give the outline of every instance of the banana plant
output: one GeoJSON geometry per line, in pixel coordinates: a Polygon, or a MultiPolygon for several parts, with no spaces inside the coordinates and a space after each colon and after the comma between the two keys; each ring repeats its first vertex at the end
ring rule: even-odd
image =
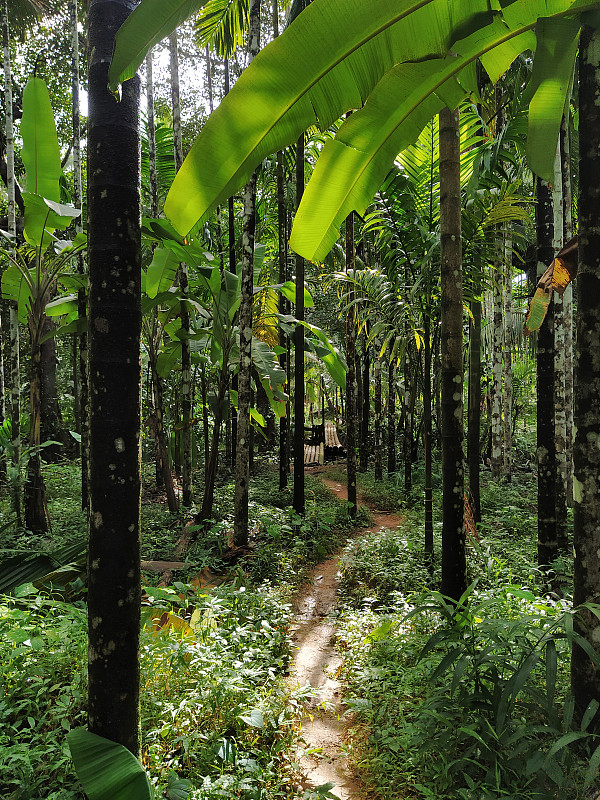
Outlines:
{"type": "MultiPolygon", "coordinates": [[[[166,201],[165,212],[177,230],[185,235],[246,181],[261,159],[290,143],[312,125],[325,130],[349,110],[357,109],[324,147],[297,214],[291,240],[292,248],[305,257],[321,261],[337,240],[340,224],[353,209],[363,215],[397,154],[414,141],[427,122],[444,106],[455,108],[468,94],[477,93],[476,62],[481,63],[494,83],[522,51],[535,50],[529,109],[528,161],[531,168],[543,178],[552,178],[553,154],[575,58],[582,13],[600,8],[600,3],[583,0],[502,0],[314,0],[284,33],[264,48],[210,117],[193,146],[175,180],[166,201]]],[[[204,5],[200,0],[143,0],[119,32],[109,75],[110,88],[116,92],[120,82],[132,76],[149,48],[204,5]]]]}
{"type": "Polygon", "coordinates": [[[29,458],[25,488],[25,510],[27,527],[35,532],[45,532],[50,528],[40,459],[41,393],[41,346],[45,336],[44,330],[45,312],[58,283],[73,290],[82,279],[67,272],[68,263],[86,247],[85,234],[78,234],[73,241],[60,240],[53,233],[58,230],[65,230],[80,213],[78,209],[61,203],[59,182],[62,172],[54,117],[45,83],[41,79],[32,78],[25,88],[23,95],[23,116],[21,126],[23,141],[22,157],[25,165],[27,191],[23,192],[25,211],[24,244],[19,247],[10,235],[4,231],[5,246],[0,249],[0,258],[8,263],[2,274],[1,286],[3,297],[18,304],[19,319],[28,326],[31,349],[29,458]]]}

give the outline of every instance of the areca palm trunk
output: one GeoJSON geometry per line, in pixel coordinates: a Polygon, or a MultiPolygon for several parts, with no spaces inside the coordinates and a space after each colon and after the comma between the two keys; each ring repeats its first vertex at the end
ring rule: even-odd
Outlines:
{"type": "Polygon", "coordinates": [[[395,412],[396,408],[395,365],[395,359],[391,357],[388,366],[388,388],[387,411],[387,466],[388,476],[395,474],[397,468],[396,461],[396,425],[395,412]]]}
{"type": "Polygon", "coordinates": [[[503,454],[503,475],[506,482],[511,482],[512,464],[512,329],[512,238],[509,230],[505,229],[504,236],[504,264],[505,268],[504,277],[503,300],[504,311],[503,318],[503,454]]]}
{"type": "MultiPolygon", "coordinates": [[[[294,472],[293,507],[297,514],[304,515],[305,509],[304,442],[305,410],[304,402],[305,396],[304,369],[304,326],[300,323],[304,322],[304,259],[297,253],[295,258],[296,282],[295,309],[298,322],[294,331],[294,429],[293,456],[294,472]]],[[[304,159],[304,133],[298,139],[296,154],[296,209],[300,204],[304,189],[305,174],[304,159]]]]}
{"type": "MultiPolygon", "coordinates": [[[[183,335],[181,339],[182,356],[181,367],[181,406],[182,412],[181,433],[182,499],[183,506],[188,507],[192,504],[192,415],[191,378],[190,325],[189,308],[187,300],[189,293],[188,269],[186,263],[181,263],[178,272],[180,289],[182,300],[180,307],[181,328],[183,335]]],[[[179,170],[183,162],[178,51],[176,30],[169,36],[171,90],[173,118],[175,169],[179,170]]],[[[176,430],[176,450],[179,454],[178,438],[176,430]]]]}
{"type": "MultiPolygon", "coordinates": [[[[568,548],[567,522],[566,471],[566,414],[565,381],[566,362],[565,355],[565,316],[563,299],[558,294],[554,301],[554,380],[555,414],[556,479],[555,498],[557,537],[557,545],[560,552],[566,553],[568,548]]],[[[562,248],[563,222],[562,173],[560,139],[557,146],[554,172],[553,195],[554,234],[553,248],[555,253],[562,248]]]]}
{"type": "Polygon", "coordinates": [[[382,391],[381,368],[381,361],[379,351],[379,344],[377,340],[374,346],[376,350],[374,364],[374,435],[375,439],[374,444],[374,479],[380,482],[383,478],[382,452],[383,450],[382,431],[382,391]]]}
{"type": "Polygon", "coordinates": [[[457,601],[466,589],[466,565],[464,511],[463,417],[462,267],[459,112],[444,108],[440,113],[440,207],[441,275],[442,435],[443,510],[442,545],[442,593],[457,601]]]}
{"type": "MultiPolygon", "coordinates": [[[[553,302],[551,298],[546,317],[537,335],[537,455],[538,489],[538,565],[548,566],[557,557],[557,536],[555,499],[556,481],[556,459],[554,425],[554,333],[553,302]]],[[[538,278],[542,274],[553,259],[553,217],[551,188],[544,180],[536,178],[536,225],[538,278]]]]}
{"type": "Polygon", "coordinates": [[[124,83],[121,102],[117,103],[107,90],[108,72],[116,32],[136,5],[128,0],[91,0],[88,14],[89,67],[88,166],[88,202],[90,416],[90,516],[88,550],[88,730],[119,743],[137,755],[140,747],[139,698],[140,567],[140,453],[141,411],[140,407],[141,269],[139,126],[139,78],[124,83]]]}
{"type": "MultiPolygon", "coordinates": [[[[573,286],[571,282],[563,294],[563,324],[565,332],[565,376],[564,380],[565,390],[565,452],[566,474],[566,493],[568,506],[572,507],[573,503],[573,286]]],[[[561,127],[561,159],[562,181],[563,221],[563,243],[569,241],[573,236],[570,140],[568,119],[564,116],[561,127]]]]}
{"type": "MultiPolygon", "coordinates": [[[[242,239],[241,296],[239,311],[240,349],[240,357],[238,373],[238,405],[235,470],[235,497],[234,542],[238,547],[248,544],[248,500],[250,469],[249,457],[250,449],[251,370],[252,366],[252,317],[254,254],[256,215],[256,171],[243,189],[243,220],[242,239]]],[[[257,55],[260,45],[260,0],[252,0],[249,18],[249,56],[251,60],[257,55]]]]}
{"type": "MultiPolygon", "coordinates": [[[[88,511],[88,473],[89,469],[88,458],[89,451],[88,398],[89,397],[87,364],[88,360],[88,338],[86,321],[87,315],[87,293],[83,287],[77,293],[78,317],[83,323],[77,335],[78,351],[78,392],[79,414],[79,432],[81,436],[81,503],[84,511],[88,511]]],[[[73,167],[73,202],[76,208],[82,208],[81,142],[80,105],[80,81],[78,15],[77,0],[70,0],[70,19],[72,43],[72,63],[71,72],[72,94],[73,167]]],[[[77,257],[77,273],[83,277],[86,271],[85,260],[81,252],[77,257]]],[[[80,216],[75,222],[77,231],[83,230],[83,223],[80,216]]]]}
{"type": "MultiPolygon", "coordinates": [[[[580,112],[579,135],[580,168],[578,209],[579,223],[579,262],[577,282],[577,346],[575,364],[575,394],[574,423],[576,432],[574,446],[574,587],[573,604],[580,611],[574,616],[575,629],[598,654],[600,647],[600,622],[591,609],[581,607],[585,603],[596,603],[600,592],[600,507],[597,484],[600,467],[600,450],[597,445],[600,432],[600,334],[600,234],[598,230],[600,211],[598,188],[600,181],[600,109],[596,103],[600,89],[600,36],[590,27],[584,26],[581,35],[579,57],[579,106],[580,112]]],[[[571,665],[571,690],[575,698],[577,717],[581,718],[591,700],[600,701],[600,672],[584,650],[574,642],[571,665]]],[[[600,725],[597,712],[589,729],[597,733],[600,725]]]]}
{"type": "Polygon", "coordinates": [[[491,411],[491,465],[492,475],[495,479],[500,477],[502,468],[502,350],[504,334],[502,299],[502,280],[504,253],[503,237],[496,233],[496,260],[492,279],[493,289],[493,337],[492,360],[491,411]]]}
{"type": "MultiPolygon", "coordinates": [[[[355,519],[357,511],[357,471],[356,466],[357,423],[356,386],[356,327],[354,317],[354,305],[346,311],[346,357],[347,363],[346,386],[346,439],[347,461],[347,487],[348,511],[350,518],[355,519]]],[[[346,219],[345,234],[346,272],[354,278],[355,264],[354,231],[354,220],[352,212],[346,219]]],[[[352,302],[354,295],[353,289],[349,287],[348,306],[352,302]]]]}
{"type": "MultiPolygon", "coordinates": [[[[16,220],[15,191],[16,187],[14,155],[12,80],[10,52],[10,35],[8,11],[8,0],[2,0],[2,29],[3,51],[4,83],[6,113],[5,122],[8,200],[8,233],[16,239],[16,220]]],[[[7,356],[9,365],[10,383],[10,407],[11,433],[15,462],[15,466],[19,463],[21,448],[20,425],[20,344],[18,314],[15,302],[9,304],[9,350],[7,356]]],[[[17,518],[18,525],[22,525],[20,490],[19,481],[11,486],[12,506],[17,518]]]]}
{"type": "MultiPolygon", "coordinates": [[[[472,300],[470,305],[472,318],[470,328],[469,357],[468,427],[468,449],[467,456],[468,460],[470,501],[475,522],[481,522],[480,481],[480,446],[481,424],[481,327],[482,307],[481,300],[477,298],[472,300]]],[[[479,287],[474,287],[475,295],[479,291],[479,287]]]]}

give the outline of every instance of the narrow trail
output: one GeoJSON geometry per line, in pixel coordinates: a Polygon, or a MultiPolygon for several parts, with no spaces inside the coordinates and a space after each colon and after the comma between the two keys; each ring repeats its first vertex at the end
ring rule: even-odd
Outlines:
{"type": "MultiPolygon", "coordinates": [[[[296,600],[296,621],[293,631],[293,641],[297,649],[293,661],[292,682],[304,687],[308,682],[316,691],[302,722],[302,735],[306,749],[315,753],[301,757],[300,763],[305,775],[303,789],[319,786],[328,783],[336,784],[330,791],[341,800],[365,800],[366,796],[357,777],[349,769],[344,751],[345,723],[343,718],[344,708],[340,682],[337,677],[342,661],[334,648],[335,622],[332,615],[337,603],[340,552],[316,566],[311,575],[309,586],[296,600]]],[[[377,532],[384,528],[394,528],[401,524],[402,518],[395,514],[372,510],[373,524],[357,532],[356,539],[371,531],[377,532]]],[[[341,499],[347,499],[346,485],[327,477],[327,467],[310,470],[312,474],[319,474],[324,483],[341,499]]],[[[359,503],[364,504],[359,492],[359,503]]]]}

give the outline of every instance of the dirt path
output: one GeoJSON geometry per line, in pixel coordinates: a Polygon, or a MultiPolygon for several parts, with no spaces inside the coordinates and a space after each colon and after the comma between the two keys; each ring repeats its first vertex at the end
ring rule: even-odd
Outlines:
{"type": "MultiPolygon", "coordinates": [[[[306,749],[315,752],[299,759],[305,774],[303,789],[331,783],[336,785],[331,791],[341,800],[364,800],[365,796],[359,781],[349,770],[343,748],[345,728],[343,717],[344,709],[340,684],[336,677],[342,662],[334,647],[335,623],[331,615],[336,608],[340,552],[317,566],[313,571],[308,589],[299,596],[296,605],[297,612],[293,638],[296,649],[292,680],[302,687],[308,682],[316,691],[302,723],[302,734],[306,749]]],[[[358,532],[358,536],[373,531],[395,527],[403,521],[398,515],[372,510],[373,524],[358,532]]],[[[342,499],[347,499],[346,485],[327,478],[327,469],[319,468],[310,472],[320,475],[325,484],[342,499]]]]}

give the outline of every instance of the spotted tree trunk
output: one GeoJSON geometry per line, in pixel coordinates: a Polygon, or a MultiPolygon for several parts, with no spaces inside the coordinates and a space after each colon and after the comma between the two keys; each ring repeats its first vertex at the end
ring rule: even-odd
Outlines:
{"type": "MultiPolygon", "coordinates": [[[[346,409],[345,413],[346,423],[347,479],[348,514],[352,519],[356,518],[357,508],[357,465],[356,456],[357,434],[356,367],[356,328],[354,316],[354,306],[346,311],[346,359],[347,363],[346,386],[346,409]]],[[[354,231],[354,219],[352,213],[346,218],[345,229],[346,272],[354,276],[355,264],[354,231]]],[[[348,304],[352,302],[354,296],[352,289],[349,289],[348,304]]]]}
{"type": "Polygon", "coordinates": [[[136,4],[128,0],[91,0],[88,19],[89,63],[88,172],[89,345],[90,381],[90,513],[88,548],[88,726],[92,732],[122,744],[137,756],[139,749],[139,674],[140,586],[140,411],[141,266],[139,129],[139,78],[125,82],[120,103],[106,90],[115,34],[136,4]]]}
{"type": "MultiPolygon", "coordinates": [[[[538,564],[543,567],[549,564],[557,557],[557,536],[555,498],[556,482],[556,457],[554,431],[554,332],[553,303],[551,299],[546,317],[537,335],[537,459],[538,485],[538,564]]],[[[536,225],[538,278],[542,274],[553,259],[553,215],[551,190],[547,183],[537,177],[536,182],[536,225]]]]}
{"type": "Polygon", "coordinates": [[[446,108],[440,112],[440,221],[441,247],[441,284],[442,432],[443,516],[442,539],[442,593],[457,601],[466,589],[466,570],[464,508],[463,408],[462,271],[459,114],[446,108]]]}
{"type": "MultiPolygon", "coordinates": [[[[600,472],[600,405],[597,400],[600,395],[600,206],[598,196],[600,181],[600,110],[597,99],[600,88],[600,36],[587,26],[582,29],[579,59],[579,106],[580,112],[579,135],[580,169],[578,210],[579,218],[579,262],[577,282],[577,345],[575,359],[574,425],[575,429],[573,494],[574,500],[574,607],[590,602],[597,603],[600,595],[600,496],[598,492],[598,476],[600,472]]],[[[582,647],[574,644],[571,665],[571,684],[579,719],[592,699],[600,702],[600,672],[582,647]]],[[[596,652],[600,653],[600,621],[590,610],[581,610],[575,617],[575,629],[596,652]]],[[[591,727],[598,733],[600,726],[597,713],[591,727]]]]}

